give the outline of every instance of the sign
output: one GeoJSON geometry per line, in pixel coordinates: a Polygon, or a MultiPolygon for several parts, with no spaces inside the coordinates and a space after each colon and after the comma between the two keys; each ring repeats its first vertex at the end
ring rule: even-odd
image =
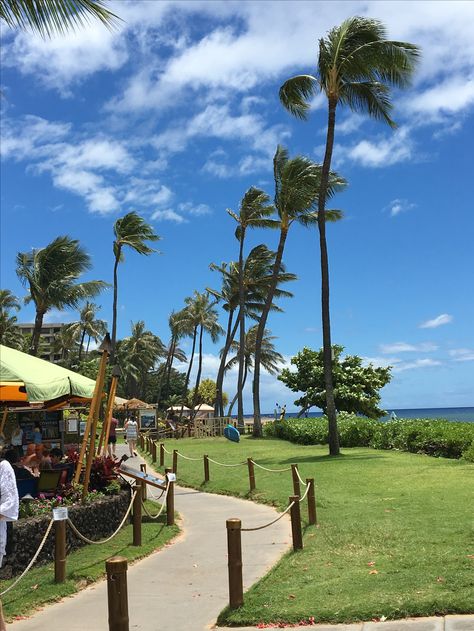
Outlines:
{"type": "Polygon", "coordinates": [[[176,474],[172,472],[170,472],[166,474],[169,482],[175,482],[176,480],[176,474]]]}
{"type": "Polygon", "coordinates": [[[156,429],[156,409],[143,409],[139,411],[139,425],[141,430],[156,429]]]}
{"type": "Polygon", "coordinates": [[[78,429],[78,419],[76,418],[69,418],[68,421],[68,433],[77,433],[78,429]]]}
{"type": "Polygon", "coordinates": [[[53,520],[56,521],[60,521],[67,520],[68,518],[68,508],[66,507],[59,507],[57,508],[53,508],[53,520]]]}
{"type": "Polygon", "coordinates": [[[86,426],[86,421],[80,421],[79,426],[79,432],[80,436],[83,436],[85,432],[86,426]]]}
{"type": "Polygon", "coordinates": [[[119,468],[119,472],[126,476],[139,480],[145,483],[158,488],[162,489],[166,488],[167,484],[166,480],[157,477],[151,474],[141,471],[132,468],[122,463],[119,468]]]}

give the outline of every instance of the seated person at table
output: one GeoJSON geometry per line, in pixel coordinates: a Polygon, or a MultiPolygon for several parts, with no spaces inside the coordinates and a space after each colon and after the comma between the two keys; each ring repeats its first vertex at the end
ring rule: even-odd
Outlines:
{"type": "Polygon", "coordinates": [[[3,458],[8,461],[11,465],[13,469],[15,474],[15,478],[18,480],[30,479],[35,477],[29,469],[24,467],[20,462],[18,456],[18,451],[14,448],[7,448],[3,453],[3,458]]]}
{"type": "Polygon", "coordinates": [[[52,448],[49,455],[50,457],[52,469],[58,468],[62,468],[64,465],[63,461],[62,463],[63,457],[63,453],[61,449],[57,447],[53,447],[55,448],[52,448]]]}
{"type": "Polygon", "coordinates": [[[50,450],[46,449],[43,449],[39,454],[37,450],[37,452],[39,463],[39,469],[42,470],[48,470],[52,469],[52,463],[50,455],[50,450]]]}

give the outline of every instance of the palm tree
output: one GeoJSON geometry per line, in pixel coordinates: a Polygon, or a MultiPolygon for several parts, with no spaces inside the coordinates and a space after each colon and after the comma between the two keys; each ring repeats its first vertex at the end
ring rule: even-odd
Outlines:
{"type": "Polygon", "coordinates": [[[242,427],[244,423],[243,412],[243,399],[242,388],[244,365],[245,323],[243,270],[244,262],[244,244],[247,229],[260,227],[273,228],[278,227],[278,223],[270,218],[274,211],[274,207],[268,203],[270,199],[266,193],[255,187],[251,187],[245,194],[241,201],[238,215],[229,209],[226,211],[237,223],[235,235],[239,243],[238,278],[239,284],[239,322],[240,332],[239,336],[240,342],[240,349],[238,379],[238,422],[242,427]]]}
{"type": "Polygon", "coordinates": [[[136,212],[132,211],[116,221],[114,225],[114,231],[115,239],[113,243],[114,261],[114,268],[113,272],[114,280],[113,313],[112,336],[112,345],[111,362],[112,364],[115,352],[117,321],[118,276],[118,264],[124,261],[123,248],[127,246],[136,252],[142,255],[149,255],[156,251],[146,244],[147,241],[156,242],[161,238],[153,232],[153,228],[140,217],[136,212]]]}
{"type": "Polygon", "coordinates": [[[23,337],[20,330],[17,325],[18,320],[16,316],[11,314],[10,311],[14,310],[18,311],[20,308],[20,304],[18,299],[11,291],[6,289],[4,290],[0,289],[0,343],[13,348],[21,348],[23,341],[23,337]]]}
{"type": "Polygon", "coordinates": [[[88,338],[86,353],[88,353],[91,338],[96,342],[106,334],[107,330],[107,325],[105,321],[96,318],[97,313],[101,307],[95,303],[87,301],[80,311],[80,318],[78,322],[71,323],[70,327],[75,330],[78,339],[80,337],[78,357],[78,361],[81,361],[84,348],[85,337],[87,336],[88,338]]]}
{"type": "Polygon", "coordinates": [[[100,21],[107,26],[112,28],[120,19],[106,8],[106,1],[100,0],[0,0],[0,20],[4,21],[10,28],[19,28],[23,30],[30,30],[44,37],[50,37],[54,34],[61,34],[68,30],[89,21],[91,17],[100,21]]]}
{"type": "Polygon", "coordinates": [[[13,309],[13,310],[20,311],[20,303],[18,299],[10,290],[6,289],[0,289],[0,312],[7,312],[13,309]]]}
{"type": "Polygon", "coordinates": [[[339,444],[332,378],[328,256],[325,229],[325,213],[334,141],[337,105],[347,105],[352,111],[368,113],[370,117],[383,121],[393,128],[395,124],[391,117],[392,105],[390,87],[405,88],[410,83],[420,52],[418,47],[410,43],[387,40],[385,27],[380,21],[363,17],[352,17],[330,31],[325,38],[319,39],[319,55],[317,75],[298,75],[286,81],[280,89],[280,99],[285,108],[298,118],[306,119],[310,106],[310,100],[314,93],[322,91],[328,100],[328,119],[325,154],[322,168],[318,207],[318,220],[321,266],[321,283],[324,368],[329,434],[330,455],[339,455],[339,444]]]}
{"type": "Polygon", "coordinates": [[[168,399],[170,381],[173,364],[175,359],[181,362],[186,362],[187,358],[185,353],[178,345],[179,339],[185,335],[185,330],[182,323],[184,317],[182,312],[172,312],[168,321],[171,334],[170,341],[166,350],[166,359],[161,376],[157,396],[157,404],[159,404],[161,396],[163,376],[165,379],[165,385],[163,397],[164,399],[168,399]]]}
{"type": "Polygon", "coordinates": [[[88,298],[98,295],[108,284],[97,280],[78,283],[77,278],[91,267],[90,257],[80,245],[78,241],[66,236],[60,236],[43,248],[17,254],[16,260],[17,266],[16,272],[22,284],[29,289],[29,293],[25,299],[25,303],[33,301],[36,308],[35,321],[30,350],[31,355],[37,355],[40,336],[44,315],[51,309],[77,308],[79,303],[88,298]]]}
{"type": "MultiPolygon", "coordinates": [[[[279,366],[284,363],[284,358],[280,353],[276,351],[273,341],[277,337],[271,336],[269,330],[265,329],[261,344],[260,357],[260,363],[270,374],[274,375],[279,372],[279,366]]],[[[254,325],[247,331],[245,339],[244,358],[244,376],[242,389],[245,385],[246,379],[249,371],[253,368],[256,345],[256,340],[258,325],[254,325]]],[[[238,342],[232,342],[232,348],[236,351],[236,355],[227,362],[225,369],[228,370],[238,363],[239,351],[240,351],[238,342]]],[[[231,415],[233,407],[238,396],[238,391],[230,404],[227,415],[231,415]]]]}
{"type": "Polygon", "coordinates": [[[81,348],[78,344],[79,336],[79,330],[76,325],[78,323],[72,323],[62,327],[59,333],[54,336],[53,343],[53,353],[62,355],[60,361],[63,366],[70,368],[72,364],[73,356],[78,348],[80,349],[77,357],[77,361],[80,361],[80,352],[81,348]]]}
{"type": "MultiPolygon", "coordinates": [[[[286,150],[279,146],[274,157],[275,203],[279,218],[280,236],[267,297],[257,329],[253,390],[254,416],[254,436],[261,436],[262,431],[261,424],[259,388],[261,348],[266,323],[276,287],[284,250],[289,229],[295,223],[299,223],[305,226],[313,225],[318,219],[318,214],[314,209],[317,203],[321,176],[321,166],[314,163],[308,159],[300,156],[290,159],[286,150]]],[[[334,173],[330,173],[327,195],[331,195],[345,185],[345,180],[334,173]]],[[[336,220],[342,217],[341,210],[326,211],[325,220],[336,220]]]]}

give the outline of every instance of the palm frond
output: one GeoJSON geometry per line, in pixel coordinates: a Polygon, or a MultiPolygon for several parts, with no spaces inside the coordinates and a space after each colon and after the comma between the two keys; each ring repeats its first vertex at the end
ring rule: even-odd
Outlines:
{"type": "Polygon", "coordinates": [[[311,75],[297,75],[287,80],[280,88],[279,93],[279,97],[282,104],[291,114],[298,118],[306,120],[310,107],[309,99],[319,90],[319,84],[318,79],[311,75]]]}
{"type": "Polygon", "coordinates": [[[340,93],[340,98],[341,102],[349,106],[353,111],[358,112],[367,111],[372,118],[385,121],[390,127],[395,128],[397,124],[391,119],[390,114],[393,107],[390,97],[390,89],[382,83],[375,82],[346,83],[340,93]]]}

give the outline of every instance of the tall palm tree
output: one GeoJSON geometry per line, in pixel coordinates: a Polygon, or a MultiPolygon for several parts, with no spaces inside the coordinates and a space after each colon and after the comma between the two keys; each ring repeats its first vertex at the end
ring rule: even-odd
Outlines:
{"type": "MultiPolygon", "coordinates": [[[[269,373],[274,375],[279,372],[279,367],[284,361],[284,357],[276,350],[272,340],[278,339],[274,336],[271,336],[269,330],[265,329],[261,344],[260,355],[260,363],[269,373]]],[[[254,325],[246,332],[244,354],[244,371],[243,388],[249,372],[253,368],[256,345],[256,341],[258,325],[254,325]]],[[[227,362],[225,367],[226,371],[230,369],[238,363],[239,351],[239,343],[233,341],[232,348],[236,351],[236,355],[227,362]]],[[[239,392],[237,392],[230,404],[228,411],[228,415],[230,416],[239,392]]]]}
{"type": "Polygon", "coordinates": [[[90,18],[97,19],[107,26],[112,28],[118,21],[118,17],[106,8],[107,2],[101,0],[0,0],[0,20],[5,22],[10,28],[19,28],[23,30],[30,30],[44,37],[50,37],[54,34],[61,34],[70,29],[74,30],[76,26],[82,26],[84,22],[88,22],[90,18]]]}
{"type": "Polygon", "coordinates": [[[58,334],[55,335],[53,339],[53,353],[61,355],[60,362],[64,367],[70,368],[76,351],[78,350],[77,361],[80,361],[80,354],[79,337],[80,331],[77,327],[75,322],[62,327],[58,334]]]}
{"type": "Polygon", "coordinates": [[[0,312],[7,312],[11,310],[20,311],[20,303],[18,299],[10,290],[6,289],[0,289],[0,312]]]}
{"type": "Polygon", "coordinates": [[[20,308],[20,304],[18,299],[9,289],[0,289],[0,343],[13,348],[21,348],[23,340],[21,332],[17,325],[17,316],[10,313],[13,310],[18,311],[20,308]]]}
{"type": "MultiPolygon", "coordinates": [[[[299,223],[304,226],[313,225],[318,219],[318,213],[314,210],[317,203],[321,176],[321,166],[314,163],[308,159],[300,156],[290,159],[287,150],[279,146],[274,157],[275,205],[279,218],[280,235],[271,279],[265,304],[259,322],[256,337],[256,345],[253,390],[254,416],[254,436],[261,436],[262,432],[261,422],[259,389],[261,346],[268,316],[278,280],[278,276],[288,233],[293,223],[299,223]]],[[[345,185],[345,180],[334,173],[330,173],[327,195],[332,195],[345,185]]],[[[325,220],[336,220],[342,217],[341,210],[326,211],[325,220]]]]}
{"type": "Polygon", "coordinates": [[[88,337],[86,352],[88,354],[90,341],[91,339],[96,342],[106,334],[107,330],[107,326],[106,321],[96,318],[97,313],[101,307],[95,303],[87,301],[81,309],[79,321],[71,323],[70,327],[75,330],[78,339],[80,336],[78,356],[78,361],[81,361],[84,348],[85,337],[88,337]]]}
{"type": "Polygon", "coordinates": [[[244,262],[244,244],[247,229],[260,227],[269,228],[273,228],[278,227],[278,223],[270,218],[274,211],[274,207],[269,204],[270,197],[261,190],[252,186],[245,194],[241,201],[238,215],[228,208],[227,212],[237,223],[235,235],[239,243],[238,278],[239,280],[239,322],[240,332],[239,337],[240,343],[239,347],[240,349],[238,379],[238,422],[242,427],[244,423],[243,412],[243,399],[242,388],[244,365],[245,323],[243,270],[244,262]]]}
{"type": "Polygon", "coordinates": [[[113,243],[114,260],[113,281],[114,292],[113,301],[112,347],[111,360],[112,364],[115,352],[117,321],[118,277],[118,264],[124,260],[123,250],[125,246],[142,255],[149,255],[156,251],[147,245],[146,241],[156,242],[160,239],[151,226],[145,222],[143,218],[133,211],[121,218],[117,219],[114,225],[114,231],[115,239],[113,243]]]}
{"type": "Polygon", "coordinates": [[[181,362],[186,362],[187,358],[185,353],[178,345],[179,339],[185,336],[185,328],[183,324],[184,315],[180,312],[172,312],[168,320],[171,336],[166,352],[166,359],[161,376],[158,388],[157,399],[157,404],[159,404],[161,397],[163,378],[165,379],[165,384],[163,398],[166,400],[169,394],[169,387],[173,363],[175,359],[181,362]]]}
{"type": "Polygon", "coordinates": [[[91,267],[90,257],[80,245],[78,241],[66,236],[59,236],[45,247],[27,252],[18,252],[16,259],[17,267],[16,272],[22,284],[28,288],[29,292],[25,299],[25,303],[33,301],[36,308],[35,321],[30,350],[31,355],[37,355],[40,336],[44,315],[51,309],[77,308],[83,300],[97,295],[108,285],[104,282],[96,280],[78,283],[77,278],[91,267]]]}
{"type": "Polygon", "coordinates": [[[337,105],[347,105],[352,111],[367,113],[371,117],[385,122],[392,128],[396,126],[391,117],[391,86],[402,88],[409,86],[420,52],[418,47],[410,43],[388,40],[385,27],[380,21],[363,17],[353,17],[344,21],[341,25],[330,30],[326,37],[319,40],[319,55],[316,75],[298,75],[287,80],[280,89],[280,99],[284,107],[297,118],[306,119],[310,106],[310,99],[317,91],[325,94],[328,104],[328,119],[325,150],[318,202],[318,223],[320,247],[323,347],[330,455],[340,454],[332,376],[328,259],[325,226],[325,213],[334,141],[337,105]]]}

